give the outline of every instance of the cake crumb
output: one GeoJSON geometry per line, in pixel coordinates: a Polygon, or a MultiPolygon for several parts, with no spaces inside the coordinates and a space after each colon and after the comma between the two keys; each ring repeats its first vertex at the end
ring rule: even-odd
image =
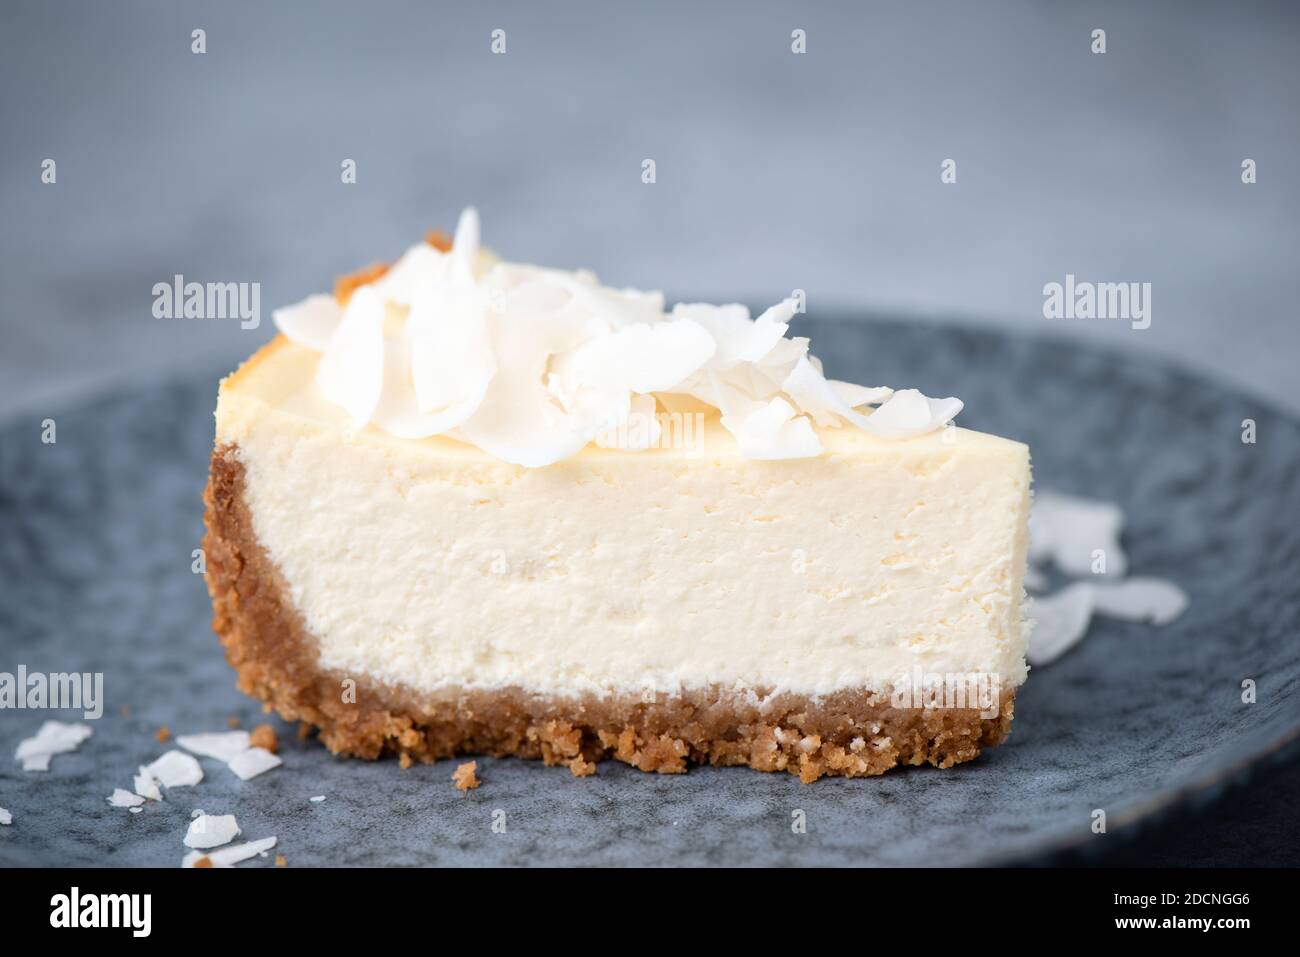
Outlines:
{"type": "Polygon", "coordinates": [[[210,857],[204,856],[196,860],[193,866],[195,868],[213,868],[214,865],[210,857]]]}
{"type": "MultiPolygon", "coordinates": [[[[389,272],[391,265],[383,262],[376,262],[351,272],[337,277],[334,286],[334,296],[339,305],[345,306],[357,288],[375,282],[389,272]]],[[[443,253],[449,252],[454,244],[452,236],[441,230],[435,229],[427,232],[424,237],[426,243],[443,253]]]]}
{"type": "Polygon", "coordinates": [[[453,243],[453,237],[444,231],[437,229],[429,230],[425,235],[425,240],[427,244],[444,253],[448,252],[452,249],[453,243]]]}
{"type": "Polygon", "coordinates": [[[250,746],[262,748],[275,754],[278,750],[278,737],[273,727],[269,724],[261,724],[254,728],[250,735],[250,746]]]}
{"type": "Polygon", "coordinates": [[[581,755],[571,760],[568,765],[571,772],[574,777],[585,777],[595,775],[597,767],[595,762],[585,760],[581,755]]]}
{"type": "Polygon", "coordinates": [[[376,281],[387,273],[390,267],[387,263],[377,262],[352,272],[337,277],[334,286],[334,296],[340,306],[345,306],[357,288],[376,281]]]}
{"type": "Polygon", "coordinates": [[[300,722],[298,726],[298,736],[299,740],[305,740],[310,737],[314,729],[312,725],[307,722],[300,722]]]}
{"type": "Polygon", "coordinates": [[[240,727],[241,721],[239,717],[231,715],[227,720],[227,726],[231,729],[237,729],[240,727]]]}
{"type": "Polygon", "coordinates": [[[169,726],[165,725],[161,725],[154,734],[156,740],[161,743],[164,743],[170,740],[172,735],[169,726]]]}
{"type": "Polygon", "coordinates": [[[408,752],[402,751],[399,757],[399,764],[402,770],[408,769],[412,766],[413,762],[408,752]]]}
{"type": "Polygon", "coordinates": [[[478,788],[482,782],[477,778],[476,773],[477,761],[471,761],[460,764],[452,776],[456,788],[463,791],[478,788]]]}
{"type": "Polygon", "coordinates": [[[274,862],[276,868],[283,868],[287,866],[287,862],[286,858],[282,855],[277,855],[274,862]]]}

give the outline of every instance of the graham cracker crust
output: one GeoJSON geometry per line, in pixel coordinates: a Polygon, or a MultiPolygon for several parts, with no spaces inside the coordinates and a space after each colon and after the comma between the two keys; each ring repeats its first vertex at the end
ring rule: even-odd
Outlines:
{"type": "Polygon", "coordinates": [[[332,752],[370,759],[397,754],[403,766],[466,754],[524,757],[568,766],[575,776],[589,776],[609,756],[645,771],[684,773],[689,764],[740,765],[763,771],[788,771],[808,783],[823,776],[870,777],[900,765],[928,764],[944,768],[976,758],[983,747],[999,744],[1010,733],[1015,689],[1002,690],[999,715],[986,719],[975,709],[894,708],[885,693],[849,689],[820,698],[784,693],[761,699],[719,685],[647,701],[641,695],[562,697],[536,695],[519,688],[452,691],[433,696],[320,668],[314,638],[309,634],[279,570],[256,539],[244,493],[244,469],[231,446],[215,449],[205,499],[206,578],[214,609],[213,626],[237,675],[238,687],[284,717],[315,727],[332,752]]]}

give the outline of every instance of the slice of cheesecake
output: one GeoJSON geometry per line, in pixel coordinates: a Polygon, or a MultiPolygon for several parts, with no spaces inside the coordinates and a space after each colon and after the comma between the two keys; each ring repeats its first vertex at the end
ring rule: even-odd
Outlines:
{"type": "Polygon", "coordinates": [[[611,755],[645,770],[682,772],[691,761],[795,772],[802,777],[875,775],[899,764],[953,765],[1004,739],[1026,670],[1021,606],[1030,480],[1026,446],[950,425],[960,402],[826,381],[803,340],[788,337],[790,303],[752,320],[740,307],[680,306],[667,314],[657,296],[599,286],[591,276],[497,262],[477,248],[476,223],[466,216],[450,253],[430,243],[411,248],[391,270],[376,270],[276,316],[282,333],[221,385],[207,507],[206,561],[216,627],[243,690],[313,727],[336,753],[427,761],[462,753],[539,757],[583,775],[611,755]]]}

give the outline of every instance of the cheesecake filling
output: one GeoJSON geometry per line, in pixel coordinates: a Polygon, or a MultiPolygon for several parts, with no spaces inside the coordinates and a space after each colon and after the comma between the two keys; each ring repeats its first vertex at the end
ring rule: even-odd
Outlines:
{"type": "Polygon", "coordinates": [[[976,758],[982,749],[1004,741],[1012,723],[1014,688],[983,700],[897,701],[866,688],[847,687],[821,697],[779,691],[764,696],[716,683],[667,695],[625,691],[601,695],[531,691],[517,685],[498,688],[447,687],[432,694],[322,667],[318,640],[307,628],[281,572],[258,541],[247,499],[245,469],[230,446],[215,450],[206,500],[206,575],[214,605],[214,623],[242,691],[261,699],[284,718],[317,728],[321,741],[336,753],[372,758],[395,753],[403,762],[428,762],[466,753],[532,758],[567,766],[576,777],[594,774],[597,761],[611,757],[645,771],[682,774],[690,764],[745,765],[760,771],[786,771],[809,783],[825,775],[857,777],[884,773],[895,766],[928,763],[943,768],[976,758]]]}

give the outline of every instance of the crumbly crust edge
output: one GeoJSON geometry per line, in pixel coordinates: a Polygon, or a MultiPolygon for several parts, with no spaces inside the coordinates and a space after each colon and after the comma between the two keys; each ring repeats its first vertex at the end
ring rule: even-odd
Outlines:
{"type": "Polygon", "coordinates": [[[823,776],[871,777],[901,765],[929,764],[945,768],[976,758],[984,747],[998,744],[1010,733],[1016,689],[1003,689],[998,716],[986,719],[976,709],[894,708],[887,693],[852,688],[819,698],[785,692],[763,697],[716,685],[671,696],[625,695],[566,697],[536,695],[519,688],[447,691],[436,696],[320,668],[316,642],[293,603],[281,572],[258,541],[244,493],[244,467],[233,445],[214,449],[208,486],[204,492],[206,580],[213,603],[213,626],[237,675],[237,687],[308,732],[313,728],[333,753],[370,759],[397,754],[402,766],[465,754],[510,755],[567,765],[577,777],[595,773],[597,762],[611,757],[648,772],[684,773],[690,764],[741,765],[763,771],[787,771],[810,783],[823,776]]]}

